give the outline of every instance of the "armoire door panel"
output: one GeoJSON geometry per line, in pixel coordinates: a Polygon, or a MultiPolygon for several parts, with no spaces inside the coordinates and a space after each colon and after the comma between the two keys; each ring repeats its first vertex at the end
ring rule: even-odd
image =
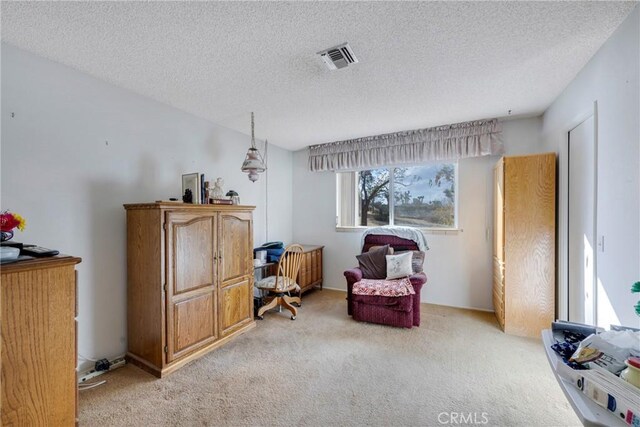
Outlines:
{"type": "Polygon", "coordinates": [[[215,216],[194,216],[193,214],[169,213],[170,250],[173,255],[169,257],[173,272],[172,289],[173,295],[191,291],[204,287],[213,285],[215,274],[214,268],[215,246],[214,237],[215,224],[215,216]]]}
{"type": "Polygon", "coordinates": [[[172,310],[173,334],[171,335],[173,344],[169,351],[170,361],[185,353],[189,352],[216,339],[216,294],[215,289],[211,289],[209,292],[198,295],[192,298],[175,303],[172,310]]]}
{"type": "Polygon", "coordinates": [[[248,279],[231,286],[221,289],[221,311],[220,316],[221,330],[223,336],[235,329],[235,327],[247,321],[250,321],[253,315],[253,300],[252,283],[248,279]]]}
{"type": "Polygon", "coordinates": [[[167,303],[166,315],[167,335],[167,363],[217,339],[216,308],[216,266],[215,262],[217,217],[215,213],[174,211],[167,213],[166,223],[167,265],[166,299],[167,303]]]}
{"type": "Polygon", "coordinates": [[[252,217],[250,213],[238,212],[240,213],[221,213],[219,218],[220,260],[220,278],[223,286],[225,286],[225,282],[252,274],[254,269],[251,263],[253,256],[252,217]]]}

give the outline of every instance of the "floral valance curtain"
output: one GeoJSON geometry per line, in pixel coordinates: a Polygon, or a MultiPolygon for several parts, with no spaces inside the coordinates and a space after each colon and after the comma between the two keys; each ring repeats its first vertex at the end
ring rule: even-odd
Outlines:
{"type": "Polygon", "coordinates": [[[373,168],[406,164],[413,164],[431,161],[454,160],[463,158],[503,154],[504,150],[501,135],[501,124],[495,119],[469,122],[416,130],[400,132],[317,145],[310,146],[309,159],[309,170],[314,171],[342,171],[373,168]]]}

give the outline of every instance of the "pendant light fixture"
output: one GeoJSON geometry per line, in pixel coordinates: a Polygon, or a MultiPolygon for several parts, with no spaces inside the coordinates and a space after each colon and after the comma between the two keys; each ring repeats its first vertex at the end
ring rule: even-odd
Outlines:
{"type": "Polygon", "coordinates": [[[265,172],[266,168],[263,157],[255,146],[254,125],[254,113],[251,111],[251,146],[248,151],[245,159],[240,170],[243,172],[248,173],[249,180],[253,182],[257,181],[259,177],[259,173],[265,172]]]}

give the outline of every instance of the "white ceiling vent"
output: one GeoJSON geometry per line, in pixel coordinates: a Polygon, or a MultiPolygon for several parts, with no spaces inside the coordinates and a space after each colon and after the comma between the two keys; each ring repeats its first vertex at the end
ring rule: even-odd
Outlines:
{"type": "Polygon", "coordinates": [[[359,62],[348,43],[346,43],[318,52],[318,53],[330,70],[334,70],[346,67],[359,62]]]}

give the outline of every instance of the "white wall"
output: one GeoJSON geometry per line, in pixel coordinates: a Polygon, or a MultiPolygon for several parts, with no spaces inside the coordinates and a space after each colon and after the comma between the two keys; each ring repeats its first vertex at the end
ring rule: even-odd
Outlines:
{"type": "MultiPolygon", "coordinates": [[[[567,132],[578,124],[593,108],[593,103],[597,100],[597,149],[598,153],[597,170],[597,238],[605,237],[604,252],[597,250],[598,283],[601,287],[598,297],[598,323],[607,326],[612,322],[638,326],[638,318],[633,311],[635,300],[630,292],[631,284],[640,279],[640,85],[640,6],[636,6],[634,10],[563,92],[546,111],[543,117],[543,139],[546,147],[559,153],[560,180],[559,249],[561,254],[566,252],[567,160],[567,132]]],[[[566,275],[566,270],[561,263],[559,273],[560,279],[566,275]]]]}
{"type": "MultiPolygon", "coordinates": [[[[293,206],[292,202],[293,184],[292,170],[293,152],[268,144],[266,160],[268,169],[266,173],[265,180],[268,186],[267,196],[265,200],[267,207],[265,222],[265,234],[259,240],[255,240],[256,246],[267,241],[282,241],[286,244],[291,243],[293,230],[292,226],[293,218],[293,206]]],[[[262,176],[258,182],[263,179],[262,176]]]]}
{"type": "MultiPolygon", "coordinates": [[[[86,357],[104,357],[122,354],[126,349],[126,244],[124,203],[146,202],[180,196],[181,190],[181,174],[199,171],[209,178],[224,177],[226,190],[233,189],[239,192],[242,204],[256,205],[254,239],[256,246],[266,240],[266,180],[264,175],[254,184],[239,170],[251,140],[247,136],[114,86],[69,68],[2,43],[2,88],[1,207],[21,213],[28,220],[25,232],[17,232],[14,240],[52,248],[83,258],[79,267],[79,352],[86,357]]],[[[291,173],[292,152],[269,145],[269,195],[275,202],[268,205],[269,239],[290,241],[292,236],[291,173]]]]}
{"type": "MultiPolygon", "coordinates": [[[[483,157],[459,161],[459,225],[464,231],[426,235],[430,248],[425,263],[425,270],[429,280],[421,295],[423,302],[488,310],[493,310],[492,298],[493,195],[492,190],[493,168],[499,157],[483,157]]],[[[295,242],[324,245],[324,283],[327,288],[347,289],[343,271],[357,264],[355,255],[360,253],[360,243],[362,232],[336,232],[335,227],[336,205],[336,191],[335,174],[331,172],[308,172],[308,150],[301,150],[294,153],[293,170],[293,203],[296,208],[294,212],[293,238],[295,242]]],[[[539,137],[541,126],[540,118],[503,121],[503,133],[507,155],[514,155],[541,152],[539,137]]]]}

